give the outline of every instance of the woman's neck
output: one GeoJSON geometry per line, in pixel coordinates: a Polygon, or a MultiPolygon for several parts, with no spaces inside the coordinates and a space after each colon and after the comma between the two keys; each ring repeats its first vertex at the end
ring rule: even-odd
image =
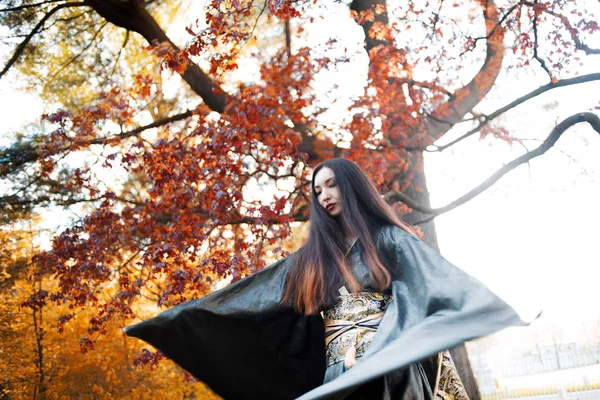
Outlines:
{"type": "Polygon", "coordinates": [[[351,230],[347,224],[343,217],[341,217],[340,221],[345,244],[349,247],[354,243],[357,238],[351,231],[351,230]]]}

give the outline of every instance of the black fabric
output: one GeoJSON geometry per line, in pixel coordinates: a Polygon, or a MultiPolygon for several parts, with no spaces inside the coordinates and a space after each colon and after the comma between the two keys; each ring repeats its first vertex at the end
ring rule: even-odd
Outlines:
{"type": "Polygon", "coordinates": [[[296,397],[321,384],[325,368],[323,320],[319,317],[308,317],[294,313],[290,306],[280,304],[288,258],[204,298],[183,303],[155,317],[125,329],[128,335],[140,338],[151,344],[209,386],[217,393],[227,399],[288,399],[296,397]]]}
{"type": "MultiPolygon", "coordinates": [[[[365,384],[378,386],[376,378],[388,375],[388,394],[398,389],[405,392],[400,398],[426,400],[430,398],[427,374],[417,362],[469,339],[485,335],[522,322],[514,310],[477,280],[451,264],[417,238],[394,226],[379,228],[375,240],[381,261],[391,270],[393,280],[390,292],[394,297],[383,318],[370,348],[354,367],[327,383],[322,385],[325,367],[323,322],[320,317],[308,317],[294,313],[290,306],[280,303],[292,255],[253,275],[201,299],[184,303],[153,318],[127,328],[126,334],[145,340],[208,385],[218,394],[227,399],[336,399],[361,394],[365,384]],[[394,383],[389,381],[399,371],[407,371],[394,383]]],[[[368,272],[359,246],[354,246],[349,256],[359,282],[368,287],[368,272]]]]}

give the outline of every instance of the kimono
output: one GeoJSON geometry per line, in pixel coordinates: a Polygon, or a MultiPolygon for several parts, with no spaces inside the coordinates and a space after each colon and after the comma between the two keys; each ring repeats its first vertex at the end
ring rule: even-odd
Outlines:
{"type": "MultiPolygon", "coordinates": [[[[434,383],[427,379],[420,361],[453,347],[467,340],[486,335],[510,326],[523,324],[517,313],[483,284],[450,263],[419,239],[396,226],[382,226],[373,234],[380,261],[391,271],[392,283],[383,295],[391,297],[370,344],[352,368],[334,373],[334,378],[324,383],[326,368],[325,328],[322,315],[304,315],[294,312],[292,305],[281,302],[293,254],[256,273],[201,299],[185,302],[150,319],[126,328],[126,334],[146,341],[206,384],[215,392],[226,399],[344,399],[379,383],[377,394],[383,384],[385,397],[408,399],[431,399],[434,383]]],[[[351,249],[347,257],[363,290],[373,290],[361,248],[358,242],[351,249]]]]}

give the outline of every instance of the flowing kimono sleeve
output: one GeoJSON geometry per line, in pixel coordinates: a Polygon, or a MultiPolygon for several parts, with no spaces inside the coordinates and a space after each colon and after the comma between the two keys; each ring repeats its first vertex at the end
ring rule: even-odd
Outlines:
{"type": "Polygon", "coordinates": [[[126,328],[126,334],[146,341],[206,384],[219,395],[228,399],[293,399],[322,383],[325,365],[323,323],[320,316],[305,316],[294,313],[290,306],[281,303],[289,262],[289,257],[248,277],[228,286],[201,299],[185,302],[150,319],[126,328]]]}
{"type": "Polygon", "coordinates": [[[337,399],[361,384],[390,372],[406,367],[446,349],[451,348],[467,340],[490,334],[510,326],[523,324],[518,314],[505,302],[479,281],[453,265],[419,239],[396,226],[387,226],[380,229],[375,240],[381,261],[388,267],[392,274],[391,290],[394,300],[387,309],[370,348],[356,365],[334,380],[303,395],[300,399],[337,399]]]}

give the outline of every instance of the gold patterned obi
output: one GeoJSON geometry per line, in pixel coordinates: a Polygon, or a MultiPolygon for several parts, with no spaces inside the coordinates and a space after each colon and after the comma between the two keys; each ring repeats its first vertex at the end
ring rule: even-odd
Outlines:
{"type": "Polygon", "coordinates": [[[323,312],[325,331],[326,354],[327,366],[343,361],[349,349],[354,346],[356,353],[355,358],[361,357],[370,345],[386,309],[393,299],[391,295],[382,294],[377,292],[359,292],[339,296],[336,304],[323,312]]]}

